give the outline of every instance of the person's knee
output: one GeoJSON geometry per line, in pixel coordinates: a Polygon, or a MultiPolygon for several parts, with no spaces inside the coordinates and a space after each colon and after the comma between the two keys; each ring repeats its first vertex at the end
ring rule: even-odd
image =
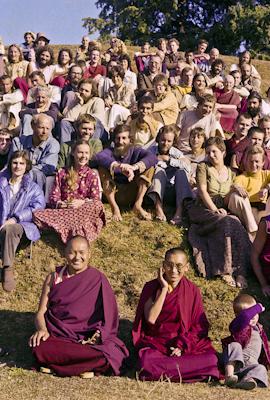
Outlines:
{"type": "Polygon", "coordinates": [[[259,364],[255,367],[254,368],[253,370],[255,374],[256,371],[256,376],[263,376],[267,375],[267,370],[265,366],[261,364],[259,364]]]}
{"type": "Polygon", "coordinates": [[[15,224],[11,224],[9,225],[4,225],[2,229],[1,228],[1,233],[3,233],[6,237],[14,234],[17,229],[16,225],[15,224]]]}

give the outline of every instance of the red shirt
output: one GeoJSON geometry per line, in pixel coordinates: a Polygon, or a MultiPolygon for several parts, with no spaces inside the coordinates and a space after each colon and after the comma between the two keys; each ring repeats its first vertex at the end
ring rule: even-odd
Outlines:
{"type": "Polygon", "coordinates": [[[95,66],[95,67],[90,65],[86,70],[85,70],[83,78],[93,78],[98,75],[106,76],[106,67],[102,65],[99,65],[95,66]]]}

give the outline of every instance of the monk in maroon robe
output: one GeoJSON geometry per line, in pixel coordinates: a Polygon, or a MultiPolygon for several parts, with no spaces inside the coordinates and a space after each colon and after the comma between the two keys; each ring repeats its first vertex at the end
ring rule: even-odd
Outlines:
{"type": "Polygon", "coordinates": [[[218,379],[220,375],[217,365],[218,361],[216,353],[208,336],[209,323],[204,312],[200,290],[190,281],[183,276],[189,266],[186,254],[179,247],[167,251],[163,265],[158,272],[158,279],[148,282],[144,287],[140,299],[133,328],[133,342],[139,353],[138,369],[140,372],[139,377],[143,380],[158,380],[163,377],[174,381],[189,382],[202,381],[212,377],[218,379]]]}
{"type": "Polygon", "coordinates": [[[118,375],[123,361],[128,355],[128,351],[122,341],[117,338],[118,326],[118,312],[115,297],[108,281],[104,275],[94,268],[88,267],[89,251],[88,241],[80,236],[76,236],[67,243],[66,252],[66,266],[57,268],[55,272],[47,277],[44,284],[38,312],[36,318],[36,331],[29,340],[29,344],[33,349],[33,353],[42,372],[54,373],[60,376],[80,376],[84,378],[106,373],[111,373],[118,375]]]}

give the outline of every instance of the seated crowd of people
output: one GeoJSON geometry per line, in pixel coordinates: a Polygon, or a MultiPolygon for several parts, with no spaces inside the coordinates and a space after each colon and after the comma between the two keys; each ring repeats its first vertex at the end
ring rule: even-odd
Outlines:
{"type": "MultiPolygon", "coordinates": [[[[181,226],[184,222],[188,224],[188,239],[192,248],[198,275],[208,278],[220,278],[231,287],[247,288],[247,275],[250,262],[264,295],[270,295],[270,89],[264,99],[261,93],[261,76],[253,64],[249,51],[241,53],[238,64],[227,66],[216,47],[207,52],[208,42],[200,39],[196,51],[186,50],[183,54],[177,39],[160,39],[154,51],[147,42],[133,55],[137,73],[132,70],[133,63],[124,42],[115,37],[111,39],[109,48],[102,52],[102,44],[85,37],[74,55],[69,48],[61,48],[55,63],[53,50],[45,33],[26,32],[22,45],[11,44],[6,53],[0,48],[0,237],[2,265],[1,276],[3,289],[10,293],[16,286],[13,265],[17,248],[22,240],[34,241],[40,238],[40,230],[54,230],[66,246],[66,264],[47,277],[44,284],[36,320],[36,331],[31,337],[29,343],[41,371],[58,375],[90,377],[107,373],[118,374],[129,351],[118,337],[118,315],[115,297],[106,277],[94,268],[88,266],[89,243],[97,238],[106,221],[103,201],[108,201],[114,222],[122,221],[122,207],[131,207],[136,215],[143,219],[181,226]],[[173,215],[168,217],[168,205],[174,209],[173,215]]],[[[156,279],[146,284],[140,297],[133,329],[133,343],[138,350],[140,378],[146,380],[158,380],[163,376],[175,381],[193,382],[221,378],[217,355],[208,336],[209,325],[205,314],[199,289],[184,276],[190,266],[186,253],[178,247],[167,251],[156,279]]],[[[250,295],[238,295],[233,304],[236,317],[230,325],[231,337],[224,340],[225,381],[227,386],[245,389],[268,386],[265,366],[270,363],[270,353],[264,331],[258,323],[258,316],[265,308],[250,295]]]]}

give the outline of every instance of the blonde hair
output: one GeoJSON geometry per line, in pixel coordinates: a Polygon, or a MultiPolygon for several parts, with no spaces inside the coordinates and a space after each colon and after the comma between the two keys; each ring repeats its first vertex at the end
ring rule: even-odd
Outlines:
{"type": "Polygon", "coordinates": [[[253,155],[258,154],[262,154],[260,155],[264,156],[264,150],[261,146],[255,145],[254,146],[250,146],[247,151],[247,157],[253,155]]]}
{"type": "Polygon", "coordinates": [[[78,175],[74,167],[72,166],[71,166],[68,171],[66,179],[67,184],[68,188],[72,191],[75,191],[77,188],[77,183],[78,175]]]}
{"type": "Polygon", "coordinates": [[[233,304],[233,309],[236,315],[237,315],[242,311],[249,308],[255,304],[256,304],[256,300],[251,296],[247,294],[240,294],[234,299],[233,304]]]}

